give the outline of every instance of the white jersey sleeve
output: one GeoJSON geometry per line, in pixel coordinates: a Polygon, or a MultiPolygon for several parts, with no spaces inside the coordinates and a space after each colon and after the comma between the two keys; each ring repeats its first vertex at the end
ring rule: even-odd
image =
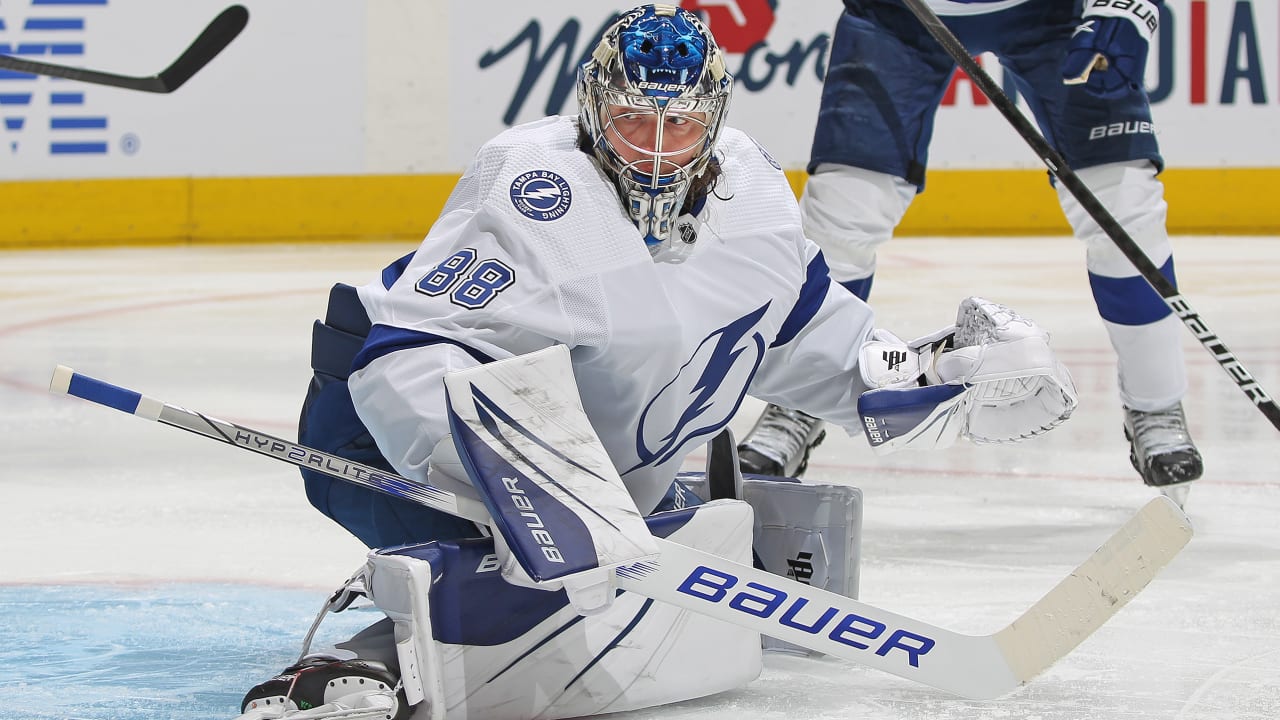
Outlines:
{"type": "Polygon", "coordinates": [[[753,394],[764,400],[804,411],[844,427],[849,432],[861,432],[861,419],[856,407],[859,395],[867,389],[858,368],[859,348],[870,338],[875,322],[874,312],[863,301],[830,280],[823,256],[815,244],[806,240],[804,246],[807,274],[799,296],[782,330],[770,346],[753,384],[753,394]]]}

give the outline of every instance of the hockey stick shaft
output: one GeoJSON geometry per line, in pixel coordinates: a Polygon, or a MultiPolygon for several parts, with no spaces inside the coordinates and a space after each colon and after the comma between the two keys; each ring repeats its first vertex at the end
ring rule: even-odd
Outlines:
{"type": "Polygon", "coordinates": [[[101,405],[190,432],[336,478],[389,496],[410,501],[479,523],[487,523],[489,516],[482,503],[436,488],[411,481],[396,474],[358,463],[239,425],[162,402],[128,389],[78,373],[60,364],[55,370],[50,386],[51,392],[71,395],[101,405]]]}
{"type": "Polygon", "coordinates": [[[964,71],[1037,154],[1057,180],[1061,182],[1183,323],[1276,429],[1280,431],[1280,407],[1190,304],[1128,234],[1060,155],[1021,112],[924,0],[903,0],[911,12],[964,71]]]}
{"type": "Polygon", "coordinates": [[[155,76],[134,77],[22,59],[7,55],[0,55],[0,68],[19,72],[65,78],[90,83],[132,90],[157,93],[170,93],[176,90],[207,64],[235,39],[248,23],[248,11],[242,6],[234,5],[225,9],[209,24],[189,47],[165,70],[155,76]]]}
{"type": "MultiPolygon", "coordinates": [[[[1071,650],[1135,595],[1178,553],[1191,536],[1190,523],[1171,501],[1160,496],[1149,503],[1091,557],[1015,622],[992,636],[963,635],[657,537],[660,560],[623,566],[617,569],[618,586],[623,589],[814,650],[973,699],[990,699],[1013,691],[1071,650]]],[[[482,503],[390,473],[166,403],[58,365],[49,386],[52,393],[67,394],[322,473],[359,486],[485,524],[493,522],[482,503]]]]}

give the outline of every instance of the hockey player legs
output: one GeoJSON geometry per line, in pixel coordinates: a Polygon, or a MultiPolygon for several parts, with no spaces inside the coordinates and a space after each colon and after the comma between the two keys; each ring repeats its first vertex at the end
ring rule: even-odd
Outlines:
{"type": "MultiPolygon", "coordinates": [[[[830,254],[834,279],[864,299],[870,291],[877,246],[888,239],[910,202],[912,186],[922,191],[934,116],[956,62],[926,34],[912,14],[889,4],[850,0],[838,21],[810,167],[812,174],[801,202],[807,233],[830,254]]],[[[1066,5],[1030,0],[1013,7],[984,13],[977,5],[947,19],[947,27],[961,38],[969,52],[994,51],[1013,78],[1045,135],[1126,227],[1171,284],[1174,280],[1172,258],[1164,223],[1165,206],[1156,173],[1162,164],[1155,141],[1145,92],[1135,85],[1109,82],[1104,93],[1093,87],[1106,74],[1098,71],[1090,82],[1064,85],[1058,61],[1077,45],[1074,32],[1079,19],[1066,5]]],[[[1117,354],[1124,419],[1134,465],[1147,484],[1160,487],[1192,481],[1203,472],[1199,455],[1187,433],[1179,401],[1187,389],[1179,340],[1169,308],[1068,193],[1059,186],[1063,208],[1086,247],[1093,295],[1117,354]]],[[[1139,62],[1145,58],[1145,41],[1119,33],[1125,47],[1141,49],[1139,62]]],[[[1103,18],[1097,21],[1126,31],[1128,19],[1103,18]]]]}

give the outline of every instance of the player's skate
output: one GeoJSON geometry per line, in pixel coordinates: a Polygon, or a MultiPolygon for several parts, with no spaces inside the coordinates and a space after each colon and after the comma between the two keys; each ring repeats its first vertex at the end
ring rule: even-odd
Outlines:
{"type": "Polygon", "coordinates": [[[1130,445],[1130,458],[1133,465],[1143,478],[1145,483],[1156,488],[1182,506],[1188,494],[1190,482],[1200,477],[1203,471],[1202,459],[1189,435],[1181,403],[1161,411],[1145,412],[1125,408],[1124,431],[1130,445]]]}
{"type": "Polygon", "coordinates": [[[799,411],[769,404],[743,442],[738,447],[739,465],[743,473],[787,477],[800,477],[807,467],[810,451],[819,445],[825,437],[824,422],[819,419],[799,411]]]}
{"type": "Polygon", "coordinates": [[[242,715],[236,720],[406,720],[411,712],[395,674],[381,662],[362,660],[341,660],[331,656],[308,656],[279,675],[251,689],[242,702],[242,715]]]}

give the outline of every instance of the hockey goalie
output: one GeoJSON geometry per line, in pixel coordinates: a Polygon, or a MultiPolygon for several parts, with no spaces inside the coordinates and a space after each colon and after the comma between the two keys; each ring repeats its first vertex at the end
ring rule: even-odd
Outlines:
{"type": "MultiPolygon", "coordinates": [[[[877,328],[871,308],[830,281],[821,252],[803,235],[795,198],[779,165],[753,139],[724,124],[733,82],[716,41],[697,17],[672,5],[644,5],[622,14],[605,32],[578,73],[578,116],[551,117],[509,129],[481,147],[420,247],[359,288],[335,287],[326,319],[314,327],[312,384],[301,416],[301,442],[484,505],[492,519],[484,525],[304,469],[308,500],[373,549],[363,569],[332,598],[332,610],[365,595],[386,617],[337,648],[318,649],[246,694],[241,717],[493,720],[576,717],[661,705],[743,686],[760,672],[762,640],[750,621],[769,615],[795,626],[883,650],[908,668],[930,654],[932,639],[820,614],[813,617],[735,596],[723,604],[735,622],[618,589],[618,581],[661,571],[669,560],[658,548],[680,546],[775,573],[850,597],[856,592],[860,500],[856,489],[735,476],[736,462],[713,453],[710,477],[680,475],[687,456],[723,432],[747,394],[802,410],[865,437],[877,451],[943,448],[957,441],[1008,442],[1043,433],[1069,417],[1077,399],[1068,373],[1051,352],[1048,333],[1013,310],[977,297],[962,301],[954,324],[910,343],[877,328]]],[[[732,580],[708,568],[686,592],[713,602],[725,597],[732,580]]]]}

